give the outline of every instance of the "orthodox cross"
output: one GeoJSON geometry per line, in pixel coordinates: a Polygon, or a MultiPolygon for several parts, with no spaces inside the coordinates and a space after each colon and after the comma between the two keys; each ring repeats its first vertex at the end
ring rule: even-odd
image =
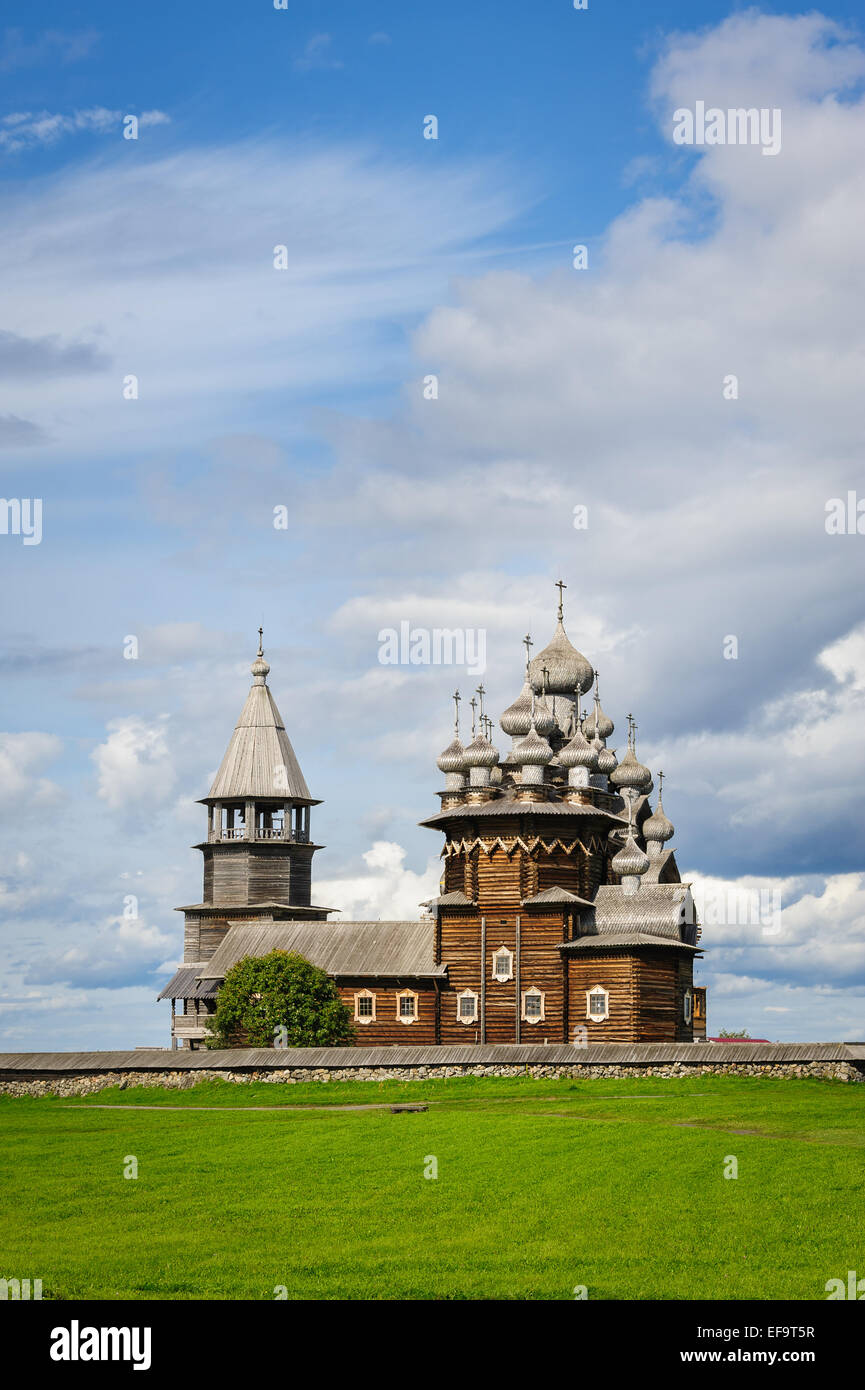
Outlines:
{"type": "Polygon", "coordinates": [[[526,648],[526,672],[528,672],[530,661],[530,649],[534,644],[529,634],[524,637],[523,642],[526,648]]]}
{"type": "Polygon", "coordinates": [[[567,586],[563,581],[559,580],[555,585],[559,590],[558,617],[560,622],[563,618],[563,591],[567,586]]]}
{"type": "Polygon", "coordinates": [[[659,787],[658,795],[659,805],[661,800],[664,775],[663,771],[659,771],[658,775],[659,787]]]}
{"type": "Polygon", "coordinates": [[[469,703],[472,710],[472,737],[474,738],[476,734],[476,716],[477,702],[474,697],[473,697],[469,703]]]}
{"type": "Polygon", "coordinates": [[[481,722],[483,722],[484,718],[483,697],[484,699],[485,689],[482,683],[477,688],[477,693],[480,697],[480,714],[481,722]]]}
{"type": "Polygon", "coordinates": [[[258,630],[259,636],[259,644],[257,656],[263,656],[263,627],[260,626],[258,630]]]}
{"type": "Polygon", "coordinates": [[[455,709],[455,736],[459,738],[459,706],[461,699],[460,693],[457,689],[454,693],[453,698],[455,709]]]}

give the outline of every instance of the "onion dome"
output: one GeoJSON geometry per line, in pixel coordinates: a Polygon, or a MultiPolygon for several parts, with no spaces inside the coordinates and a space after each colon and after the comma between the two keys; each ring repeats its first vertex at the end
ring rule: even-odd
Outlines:
{"type": "Polygon", "coordinates": [[[615,751],[607,748],[601,744],[600,739],[596,737],[592,745],[596,750],[598,754],[598,773],[609,778],[613,772],[618,766],[618,760],[615,751]]]}
{"type": "Polygon", "coordinates": [[[582,732],[578,729],[568,744],[563,747],[558,755],[559,763],[564,767],[569,769],[573,767],[587,767],[592,773],[598,769],[598,750],[588,742],[582,732]]]}
{"type": "MultiPolygon", "coordinates": [[[[674,826],[664,813],[662,802],[662,790],[659,789],[658,805],[656,811],[643,822],[642,833],[645,840],[663,843],[671,839],[674,834],[674,826]]],[[[662,785],[664,775],[661,771],[659,775],[659,781],[662,785]]]]}
{"type": "MultiPolygon", "coordinates": [[[[526,681],[521,692],[499,720],[503,730],[513,738],[520,738],[527,734],[531,727],[531,685],[526,681]]],[[[559,723],[548,704],[535,694],[534,705],[534,725],[539,734],[550,735],[559,723]]]]}
{"type": "Polygon", "coordinates": [[[610,775],[610,780],[617,789],[632,789],[646,794],[652,788],[652,778],[650,770],[639,763],[632,747],[629,747],[624,757],[610,775]]]}
{"type": "Polygon", "coordinates": [[[546,739],[539,736],[536,727],[532,725],[527,735],[514,747],[513,752],[514,761],[522,766],[531,766],[544,767],[552,760],[553,753],[546,739]]]}
{"type": "Polygon", "coordinates": [[[630,830],[624,847],[611,859],[611,865],[614,871],[622,877],[639,876],[643,875],[650,867],[650,861],[646,854],[638,847],[633,838],[633,834],[630,830]]]}
{"type": "Polygon", "coordinates": [[[465,760],[465,766],[469,768],[478,767],[484,767],[491,768],[497,765],[499,760],[499,752],[483,734],[478,734],[465,750],[464,756],[465,760]]]}
{"type": "Polygon", "coordinates": [[[586,736],[590,739],[594,738],[596,731],[596,714],[597,716],[597,731],[602,739],[609,738],[614,731],[614,724],[604,712],[598,702],[596,709],[584,722],[583,727],[586,736]]]}
{"type": "MultiPolygon", "coordinates": [[[[532,722],[532,699],[533,693],[531,685],[527,679],[518,698],[502,714],[499,722],[502,729],[508,736],[517,737],[528,735],[532,722]]],[[[545,701],[535,697],[534,704],[534,720],[536,731],[545,736],[557,728],[557,721],[545,701]]]]}
{"type": "Polygon", "coordinates": [[[543,689],[545,667],[547,672],[546,689],[548,693],[573,695],[577,687],[581,693],[590,689],[594,676],[593,668],[586,657],[575,648],[567,636],[560,617],[552,640],[529,664],[529,678],[533,687],[537,690],[543,689]]]}
{"type": "Polygon", "coordinates": [[[445,773],[465,773],[467,766],[466,751],[460,739],[456,736],[444,751],[440,755],[437,761],[438,768],[445,773]]]}

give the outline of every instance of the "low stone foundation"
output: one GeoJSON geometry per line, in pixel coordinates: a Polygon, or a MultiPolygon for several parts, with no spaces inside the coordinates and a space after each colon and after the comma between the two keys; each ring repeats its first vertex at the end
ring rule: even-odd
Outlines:
{"type": "Polygon", "coordinates": [[[839,1061],[764,1064],[741,1062],[702,1064],[697,1062],[652,1066],[580,1064],[471,1065],[422,1066],[352,1067],[333,1069],[296,1067],[292,1068],[240,1071],[198,1068],[192,1071],[124,1071],[0,1081],[0,1094],[15,1096],[86,1096],[110,1087],[154,1087],[184,1091],[206,1081],[223,1080],[237,1085],[258,1082],[273,1084],[323,1083],[358,1081],[410,1081],[457,1078],[465,1076],[482,1077],[607,1080],[641,1078],[672,1079],[705,1075],[734,1075],[754,1077],[807,1078],[859,1083],[865,1081],[865,1075],[854,1063],[839,1061]]]}

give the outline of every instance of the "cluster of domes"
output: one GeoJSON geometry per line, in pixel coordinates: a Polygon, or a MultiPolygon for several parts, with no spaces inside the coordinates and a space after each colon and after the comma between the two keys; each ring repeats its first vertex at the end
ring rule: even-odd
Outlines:
{"type": "Polygon", "coordinates": [[[533,659],[528,658],[532,639],[525,638],[527,650],[525,681],[518,696],[500,717],[500,726],[513,744],[503,761],[489,736],[492,725],[483,710],[483,685],[477,690],[481,698],[479,728],[476,721],[476,701],[472,699],[472,740],[464,747],[459,734],[459,693],[454,694],[457,708],[454,737],[438,758],[438,767],[446,776],[446,789],[454,801],[491,799],[501,794],[535,801],[537,796],[591,802],[600,793],[621,797],[628,809],[628,833],[611,864],[630,892],[675,832],[664,812],[659,791],[657,810],[646,815],[645,800],[655,787],[651,771],[637,759],[635,725],[629,714],[627,748],[620,761],[607,743],[616,728],[601,706],[598,677],[588,659],[572,645],[565,631],[560,601],[556,629],[550,643],[533,659]],[[581,711],[581,698],[594,684],[593,710],[587,715],[581,711]],[[636,842],[647,845],[648,855],[636,842]]]}

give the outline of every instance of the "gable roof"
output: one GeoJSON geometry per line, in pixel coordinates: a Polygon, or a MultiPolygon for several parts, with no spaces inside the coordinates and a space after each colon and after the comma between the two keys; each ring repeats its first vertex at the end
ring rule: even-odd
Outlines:
{"type": "Polygon", "coordinates": [[[345,978],[367,976],[393,977],[446,978],[446,966],[434,964],[434,920],[423,921],[389,921],[321,923],[302,921],[268,921],[233,923],[211,959],[196,972],[199,979],[222,980],[230,968],[246,956],[264,956],[275,950],[294,951],[332,976],[345,978]]]}
{"type": "Polygon", "coordinates": [[[576,904],[580,906],[589,907],[593,905],[590,901],[579,896],[570,891],[558,886],[553,886],[543,891],[522,900],[522,906],[542,906],[546,904],[559,905],[576,904]]]}

